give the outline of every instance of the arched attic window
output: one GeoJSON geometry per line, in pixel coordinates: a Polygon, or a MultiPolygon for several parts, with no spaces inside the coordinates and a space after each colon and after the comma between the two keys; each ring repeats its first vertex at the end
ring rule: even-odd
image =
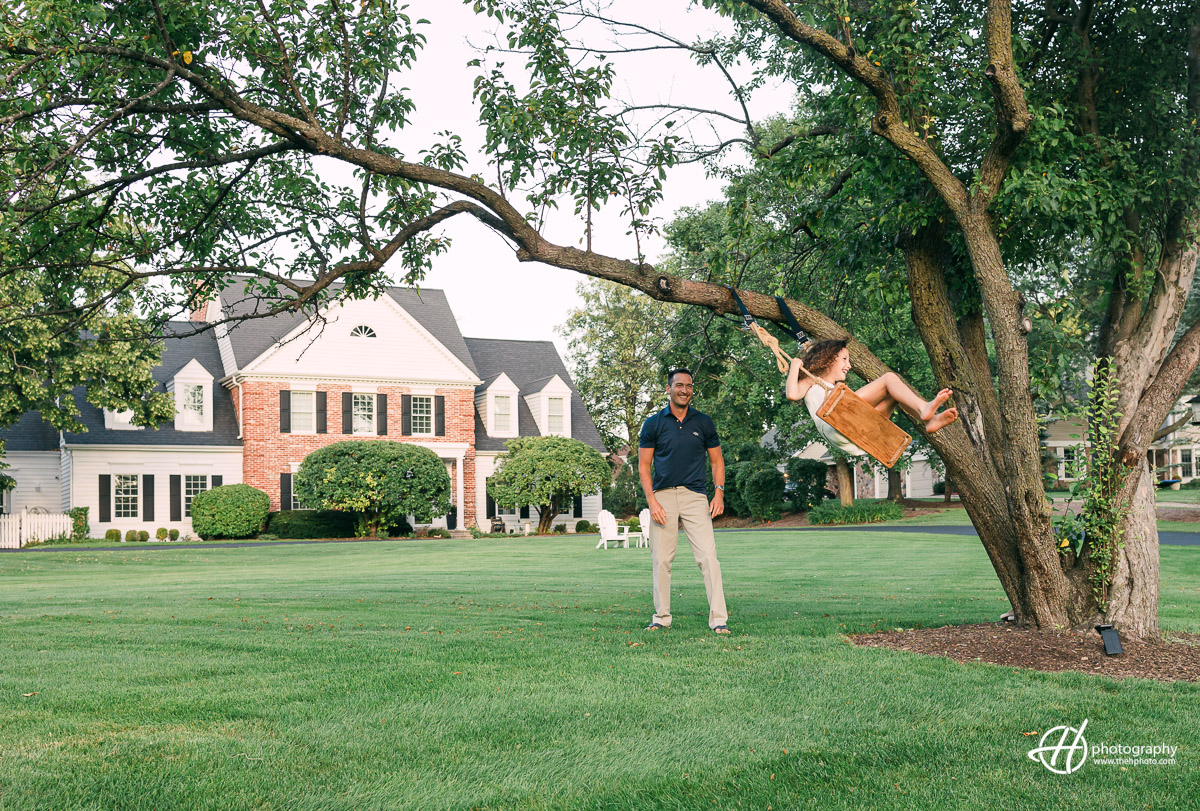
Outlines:
{"type": "Polygon", "coordinates": [[[360,325],[353,328],[350,333],[351,337],[360,338],[376,338],[377,336],[376,332],[371,327],[364,325],[360,325]]]}

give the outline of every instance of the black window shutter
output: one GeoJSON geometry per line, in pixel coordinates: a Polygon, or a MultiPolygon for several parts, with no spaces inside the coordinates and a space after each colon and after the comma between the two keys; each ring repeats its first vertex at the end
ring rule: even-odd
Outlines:
{"type": "Polygon", "coordinates": [[[401,427],[403,436],[409,436],[412,434],[411,425],[411,395],[405,394],[401,396],[401,427]]]}
{"type": "Polygon", "coordinates": [[[281,511],[292,511],[292,474],[288,473],[280,474],[281,511]]]}
{"type": "Polygon", "coordinates": [[[181,521],[183,517],[182,512],[182,475],[170,475],[169,480],[170,504],[170,520],[174,522],[181,521]]]}
{"type": "Polygon", "coordinates": [[[387,404],[387,395],[381,393],[377,395],[377,412],[376,416],[377,422],[377,435],[387,435],[388,431],[387,420],[388,415],[387,404]]]}
{"type": "Polygon", "coordinates": [[[520,508],[519,517],[522,519],[530,519],[530,509],[529,505],[525,505],[520,508]]]}
{"type": "Polygon", "coordinates": [[[572,517],[581,519],[583,510],[583,497],[581,493],[573,498],[573,508],[572,517]]]}
{"type": "Polygon", "coordinates": [[[485,481],[485,517],[490,519],[496,516],[496,505],[494,500],[490,494],[490,485],[491,479],[488,477],[485,481]]]}
{"type": "Polygon", "coordinates": [[[152,521],[155,519],[154,504],[155,499],[154,484],[155,475],[149,474],[144,474],[142,478],[143,482],[143,503],[142,516],[144,521],[152,521]]]}
{"type": "Polygon", "coordinates": [[[435,420],[435,436],[445,436],[445,396],[435,396],[434,400],[435,420]]]}
{"type": "Polygon", "coordinates": [[[342,434],[350,434],[353,432],[352,419],[352,392],[342,392],[342,434]]]}
{"type": "Polygon", "coordinates": [[[106,523],[111,521],[111,509],[112,505],[111,496],[111,475],[99,475],[99,522],[106,523]]]}
{"type": "Polygon", "coordinates": [[[291,392],[288,390],[280,390],[280,433],[291,433],[290,420],[290,396],[291,392]]]}
{"type": "Polygon", "coordinates": [[[217,487],[222,486],[223,480],[223,475],[212,475],[211,478],[211,487],[217,487]]]}
{"type": "Polygon", "coordinates": [[[320,391],[316,393],[316,433],[321,434],[327,433],[327,392],[320,391]]]}

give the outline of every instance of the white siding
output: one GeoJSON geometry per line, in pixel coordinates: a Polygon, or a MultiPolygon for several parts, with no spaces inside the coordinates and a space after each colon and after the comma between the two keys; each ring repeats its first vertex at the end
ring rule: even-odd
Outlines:
{"type": "MultiPolygon", "coordinates": [[[[199,449],[163,447],[140,449],[122,449],[77,446],[72,448],[72,505],[89,507],[89,520],[92,537],[101,537],[110,527],[124,532],[128,530],[145,530],[153,537],[157,527],[178,528],[183,535],[193,533],[190,519],[185,516],[181,521],[170,522],[170,475],[222,475],[224,484],[242,483],[242,449],[199,449]],[[117,474],[155,475],[154,521],[141,520],[142,510],[139,506],[139,518],[112,519],[105,523],[100,522],[99,476],[117,474]]],[[[139,477],[139,505],[144,494],[139,477]]]]}
{"type": "Polygon", "coordinates": [[[59,478],[60,472],[60,451],[12,451],[5,454],[4,460],[10,467],[2,471],[16,479],[16,486],[6,497],[7,512],[14,513],[33,508],[38,508],[54,513],[60,512],[61,495],[59,478]]]}
{"type": "Polygon", "coordinates": [[[246,368],[254,374],[320,376],[335,378],[360,377],[411,380],[478,382],[472,372],[387,296],[376,300],[347,302],[330,310],[325,325],[315,324],[306,332],[295,336],[246,368]],[[357,325],[367,325],[375,331],[377,338],[355,338],[349,334],[357,325]]]}
{"type": "Polygon", "coordinates": [[[928,461],[921,459],[915,459],[911,467],[904,473],[907,479],[906,492],[908,498],[933,497],[934,472],[928,461]]]}
{"type": "Polygon", "coordinates": [[[66,513],[72,506],[70,499],[71,497],[70,479],[71,473],[71,452],[63,448],[60,452],[59,493],[59,512],[66,513]]]}

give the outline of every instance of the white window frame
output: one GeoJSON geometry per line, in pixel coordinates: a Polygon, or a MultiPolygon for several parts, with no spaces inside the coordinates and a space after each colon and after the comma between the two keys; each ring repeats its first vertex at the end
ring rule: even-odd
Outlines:
{"type": "Polygon", "coordinates": [[[184,474],[182,485],[182,494],[184,514],[185,518],[191,518],[191,504],[196,495],[211,488],[211,477],[207,474],[184,474]],[[194,492],[189,495],[189,479],[203,479],[203,488],[194,492]]]}
{"type": "Polygon", "coordinates": [[[1067,456],[1068,451],[1072,454],[1072,463],[1079,452],[1087,453],[1085,447],[1081,442],[1080,444],[1065,446],[1060,446],[1056,449],[1059,461],[1058,464],[1058,478],[1062,481],[1074,481],[1077,479],[1069,477],[1067,467],[1068,463],[1067,456]]]}
{"type": "Polygon", "coordinates": [[[290,433],[306,435],[312,435],[316,434],[316,392],[312,391],[296,390],[290,391],[290,433]],[[303,413],[307,413],[311,418],[311,428],[303,430],[297,429],[296,416],[303,413]],[[309,400],[310,410],[306,412],[297,408],[297,399],[296,395],[307,395],[309,400]]]}
{"type": "Polygon", "coordinates": [[[547,399],[547,434],[560,436],[565,434],[566,420],[565,410],[566,408],[566,398],[559,396],[549,396],[547,399]],[[557,401],[561,410],[557,415],[552,412],[553,404],[557,401]],[[556,416],[560,423],[556,429],[553,425],[553,420],[556,416]]]}
{"type": "Polygon", "coordinates": [[[435,410],[434,397],[429,395],[412,395],[410,399],[410,408],[409,423],[412,436],[435,436],[435,410]],[[428,417],[428,430],[418,430],[417,421],[417,416],[428,417]],[[425,403],[428,409],[427,414],[417,414],[417,405],[418,401],[425,403]]]}
{"type": "Polygon", "coordinates": [[[377,411],[377,394],[353,392],[351,396],[351,409],[352,435],[374,435],[376,431],[377,411]],[[360,422],[359,407],[360,402],[366,404],[370,414],[369,425],[360,422]]]}
{"type": "Polygon", "coordinates": [[[122,473],[114,473],[112,481],[112,514],[114,521],[120,520],[141,519],[142,511],[142,497],[140,477],[138,474],[122,473]],[[121,478],[131,478],[133,482],[134,495],[133,508],[133,515],[123,515],[119,509],[119,496],[120,482],[121,478]]]}
{"type": "Polygon", "coordinates": [[[1189,447],[1180,449],[1180,478],[1195,478],[1196,462],[1196,454],[1194,448],[1189,447]],[[1183,453],[1188,453],[1189,459],[1186,463],[1183,459],[1183,453]]]}
{"type": "Polygon", "coordinates": [[[494,396],[494,402],[493,423],[494,429],[493,433],[497,435],[506,435],[512,432],[512,418],[513,420],[512,408],[514,397],[507,394],[498,394],[494,396]],[[502,399],[506,405],[507,411],[502,413],[499,407],[502,399]],[[502,415],[505,419],[503,426],[500,421],[502,415]]]}
{"type": "Polygon", "coordinates": [[[373,339],[378,337],[377,332],[369,326],[360,324],[351,329],[350,336],[356,338],[373,339]]]}
{"type": "Polygon", "coordinates": [[[9,495],[12,490],[0,490],[0,515],[7,514],[9,513],[9,495]]]}

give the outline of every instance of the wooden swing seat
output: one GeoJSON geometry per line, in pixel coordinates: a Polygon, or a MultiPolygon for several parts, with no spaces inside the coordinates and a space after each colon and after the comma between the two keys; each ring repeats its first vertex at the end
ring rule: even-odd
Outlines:
{"type": "Polygon", "coordinates": [[[863,450],[889,469],[893,467],[912,441],[912,437],[858,395],[844,383],[838,383],[828,395],[818,410],[817,415],[863,450]]]}

